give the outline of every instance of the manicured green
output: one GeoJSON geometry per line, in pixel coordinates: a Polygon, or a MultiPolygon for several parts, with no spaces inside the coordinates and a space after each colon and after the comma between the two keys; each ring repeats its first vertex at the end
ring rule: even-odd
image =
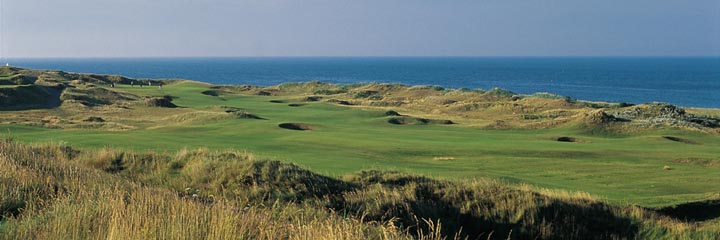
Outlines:
{"type": "MultiPolygon", "coordinates": [[[[16,125],[1,125],[2,133],[25,142],[65,142],[75,147],[86,148],[110,147],[143,151],[162,151],[173,152],[183,148],[207,147],[213,149],[246,149],[261,157],[293,162],[317,172],[335,176],[366,169],[399,170],[438,177],[459,178],[497,177],[512,182],[524,182],[543,187],[582,191],[606,198],[613,204],[636,204],[646,206],[660,206],[720,197],[720,168],[672,162],[678,158],[720,159],[720,137],[680,130],[671,130],[633,135],[594,135],[581,128],[562,128],[538,130],[488,130],[466,126],[461,123],[453,125],[397,125],[389,124],[383,110],[343,106],[320,102],[303,102],[304,106],[290,108],[289,103],[300,103],[301,97],[285,98],[281,97],[232,95],[217,97],[201,94],[209,85],[189,82],[165,86],[165,88],[118,85],[117,89],[143,95],[171,95],[178,106],[201,109],[221,105],[241,108],[268,120],[236,119],[191,125],[171,123],[164,126],[126,131],[82,130],[62,130],[16,125]],[[279,123],[304,123],[315,127],[310,131],[297,131],[278,128],[279,123]],[[661,138],[668,135],[690,139],[700,144],[676,142],[661,138]],[[571,136],[583,141],[574,143],[554,141],[558,136],[571,136]],[[437,161],[433,157],[454,157],[449,161],[437,161]],[[271,103],[270,100],[285,100],[287,103],[271,103]],[[663,170],[667,164],[672,170],[663,170]]],[[[147,114],[162,113],[164,109],[149,109],[142,109],[147,114]]]]}

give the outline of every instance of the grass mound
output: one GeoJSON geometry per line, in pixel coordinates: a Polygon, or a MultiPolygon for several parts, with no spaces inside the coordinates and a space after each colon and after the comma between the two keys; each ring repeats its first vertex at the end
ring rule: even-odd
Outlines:
{"type": "Polygon", "coordinates": [[[265,119],[254,114],[247,112],[243,110],[231,108],[226,108],[225,111],[220,112],[212,111],[197,111],[186,113],[179,114],[170,116],[161,121],[165,123],[190,124],[204,124],[214,122],[231,120],[232,119],[248,119],[265,120],[265,119]]]}
{"type": "Polygon", "coordinates": [[[214,96],[216,97],[221,95],[221,91],[213,89],[214,90],[206,90],[202,92],[201,93],[205,95],[214,96]]]}
{"type": "MultiPolygon", "coordinates": [[[[173,183],[181,179],[162,173],[166,172],[165,164],[171,159],[182,161],[194,155],[198,162],[188,162],[186,167],[206,171],[213,183],[224,184],[223,178],[234,183],[236,179],[251,179],[248,183],[257,185],[225,185],[227,192],[245,193],[259,185],[266,187],[270,193],[277,190],[268,188],[274,183],[284,183],[304,180],[309,182],[307,190],[321,189],[320,177],[290,166],[270,163],[257,163],[244,159],[240,159],[246,168],[225,168],[232,165],[227,156],[235,153],[228,153],[219,155],[197,152],[186,155],[180,152],[174,157],[163,155],[146,154],[140,155],[109,150],[80,153],[65,146],[26,146],[3,140],[0,144],[0,166],[7,170],[0,173],[0,239],[143,239],[150,238],[173,239],[377,239],[410,239],[409,235],[399,230],[390,222],[376,223],[367,222],[355,217],[344,217],[333,213],[320,206],[309,206],[290,203],[280,204],[264,203],[260,200],[250,201],[219,194],[211,195],[211,184],[198,185],[203,189],[193,188],[174,189],[173,183]],[[108,165],[98,165],[103,171],[95,170],[93,166],[81,164],[88,159],[97,159],[113,162],[108,165]],[[240,178],[233,174],[219,175],[225,171],[216,171],[209,166],[245,174],[240,178]],[[106,168],[102,166],[124,166],[117,168],[106,168]]],[[[188,184],[200,176],[193,176],[190,181],[181,180],[188,184]]],[[[270,198],[276,197],[256,191],[260,195],[270,198]]],[[[181,169],[185,173],[202,173],[181,169]]],[[[276,191],[290,191],[285,188],[276,191]]],[[[302,197],[314,196],[309,194],[302,197]]]]}
{"type": "Polygon", "coordinates": [[[313,130],[314,129],[311,125],[300,123],[282,123],[277,126],[284,129],[292,130],[305,131],[313,130]]]}
{"type": "Polygon", "coordinates": [[[215,106],[214,109],[219,109],[226,113],[231,115],[235,118],[244,119],[252,119],[265,120],[267,119],[258,116],[247,111],[243,109],[234,107],[226,106],[215,106]]]}
{"type": "Polygon", "coordinates": [[[687,113],[685,109],[673,105],[662,103],[648,103],[619,109],[611,113],[618,118],[626,119],[635,125],[639,125],[645,127],[655,127],[670,126],[701,130],[706,129],[720,128],[720,119],[709,116],[703,116],[687,113]]]}
{"type": "Polygon", "coordinates": [[[105,120],[103,118],[94,116],[89,116],[91,117],[88,117],[82,120],[85,122],[105,122],[105,120]]]}
{"type": "Polygon", "coordinates": [[[319,96],[308,96],[304,98],[303,101],[310,102],[316,102],[322,100],[323,97],[319,96]]]}
{"type": "Polygon", "coordinates": [[[153,107],[170,108],[174,108],[179,107],[173,103],[172,102],[172,97],[168,96],[163,96],[165,97],[147,97],[143,99],[143,101],[146,106],[153,107]]]}
{"type": "Polygon", "coordinates": [[[618,120],[613,116],[608,114],[605,111],[601,110],[593,110],[591,111],[582,113],[580,117],[581,121],[585,124],[589,126],[597,126],[615,122],[618,120]]]}
{"type": "Polygon", "coordinates": [[[430,120],[426,119],[420,118],[402,117],[404,118],[392,118],[388,119],[388,123],[398,125],[407,125],[411,124],[416,125],[421,125],[428,124],[430,120]]]}
{"type": "Polygon", "coordinates": [[[248,119],[267,120],[254,114],[245,111],[239,110],[241,111],[233,111],[225,112],[231,115],[235,118],[242,119],[248,119]]]}
{"type": "Polygon", "coordinates": [[[455,123],[450,120],[434,120],[422,118],[418,118],[405,116],[400,116],[402,117],[393,117],[387,120],[388,123],[396,125],[418,125],[437,124],[446,125],[453,124],[455,123]]]}
{"type": "Polygon", "coordinates": [[[354,104],[350,102],[345,100],[333,99],[328,99],[327,102],[329,103],[333,103],[341,105],[345,105],[347,106],[354,105],[354,104]]]}
{"type": "Polygon", "coordinates": [[[681,220],[694,222],[699,221],[703,221],[720,218],[720,200],[709,200],[705,201],[694,202],[667,207],[657,209],[657,212],[663,215],[671,217],[677,219],[681,220]]]}
{"type": "Polygon", "coordinates": [[[59,101],[57,94],[60,90],[38,86],[32,85],[27,86],[20,86],[8,88],[0,88],[0,110],[17,110],[41,108],[46,108],[55,107],[59,101]]]}
{"type": "Polygon", "coordinates": [[[716,159],[698,158],[678,158],[672,160],[673,162],[680,163],[692,164],[707,167],[720,167],[720,159],[716,159]]]}
{"type": "Polygon", "coordinates": [[[629,107],[616,112],[614,115],[624,118],[632,119],[645,118],[677,118],[685,116],[686,114],[685,110],[679,107],[670,104],[660,103],[648,103],[629,107]]]}
{"type": "Polygon", "coordinates": [[[233,92],[222,88],[213,87],[212,89],[202,91],[201,94],[210,96],[219,97],[226,95],[234,94],[233,92]]]}
{"type": "Polygon", "coordinates": [[[191,186],[199,187],[205,190],[218,193],[226,197],[237,198],[243,198],[255,201],[303,201],[321,198],[353,189],[353,185],[339,180],[320,175],[298,167],[292,164],[283,163],[276,161],[245,161],[228,164],[220,162],[189,162],[183,167],[183,171],[190,179],[191,186]],[[241,192],[240,189],[248,189],[241,192]]]}
{"type": "Polygon", "coordinates": [[[164,123],[189,124],[200,124],[212,122],[223,121],[233,119],[231,115],[223,112],[201,111],[196,111],[194,112],[184,113],[170,116],[160,121],[164,123]]]}
{"type": "Polygon", "coordinates": [[[675,142],[679,142],[689,144],[699,144],[701,143],[688,139],[671,136],[662,136],[662,138],[675,142]]]}
{"type": "Polygon", "coordinates": [[[21,74],[15,74],[15,75],[4,77],[0,77],[0,85],[27,85],[35,83],[37,79],[37,77],[33,76],[29,76],[21,74]]]}
{"type": "Polygon", "coordinates": [[[386,116],[402,116],[401,114],[395,111],[391,110],[387,111],[383,114],[386,116]]]}
{"type": "MultiPolygon", "coordinates": [[[[109,149],[81,152],[62,145],[27,146],[4,140],[0,144],[0,167],[9,171],[0,171],[0,210],[3,217],[0,238],[142,238],[146,236],[161,236],[169,238],[238,238],[273,239],[277,238],[344,239],[408,239],[413,238],[436,239],[452,238],[489,239],[597,239],[718,238],[720,233],[699,229],[701,225],[684,223],[677,212],[690,213],[694,205],[679,206],[675,208],[655,210],[632,207],[616,207],[608,205],[585,194],[539,189],[489,180],[445,181],[398,172],[364,171],[337,179],[320,175],[293,165],[276,161],[256,160],[252,154],[236,151],[214,152],[204,149],[178,151],[175,155],[125,152],[109,149]]],[[[716,213],[711,211],[685,218],[694,220],[711,219],[716,213]]],[[[707,202],[703,206],[716,206],[717,202],[707,202]]]]}
{"type": "Polygon", "coordinates": [[[273,93],[269,91],[258,91],[256,94],[256,95],[261,96],[273,96],[273,93]]]}
{"type": "Polygon", "coordinates": [[[82,85],[75,87],[67,87],[60,97],[63,102],[67,101],[76,102],[88,106],[94,106],[107,105],[130,101],[138,99],[139,97],[131,94],[119,92],[96,86],[92,85],[82,85]]]}

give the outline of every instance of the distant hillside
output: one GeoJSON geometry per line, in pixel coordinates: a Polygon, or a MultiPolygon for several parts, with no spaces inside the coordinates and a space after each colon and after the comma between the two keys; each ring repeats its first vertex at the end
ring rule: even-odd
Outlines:
{"type": "MultiPolygon", "coordinates": [[[[371,83],[367,84],[341,85],[318,82],[288,83],[270,87],[262,87],[242,85],[232,86],[210,86],[202,94],[219,98],[240,94],[271,96],[297,97],[306,102],[322,101],[351,107],[358,106],[374,108],[401,109],[414,115],[409,119],[397,119],[396,123],[423,123],[430,122],[465,123],[487,129],[541,129],[568,126],[580,126],[592,131],[604,131],[614,133],[633,133],[650,129],[677,128],[713,134],[720,134],[720,110],[685,109],[664,103],[651,103],[636,105],[621,103],[588,102],[548,93],[539,93],[531,95],[520,95],[504,89],[479,90],[459,89],[448,89],[432,86],[408,86],[396,84],[371,83]]],[[[179,82],[175,80],[132,79],[127,77],[24,69],[12,67],[0,67],[0,110],[16,110],[48,108],[82,109],[103,106],[126,107],[132,105],[143,105],[163,107],[174,107],[172,96],[144,96],[118,90],[112,86],[123,85],[142,87],[158,87],[179,82]]]]}
{"type": "Polygon", "coordinates": [[[139,80],[118,76],[87,74],[76,74],[57,71],[32,70],[13,67],[0,67],[0,110],[16,110],[60,107],[65,101],[76,102],[86,106],[116,103],[121,101],[134,100],[138,97],[129,96],[109,90],[114,84],[159,85],[164,81],[154,80],[139,80]]]}

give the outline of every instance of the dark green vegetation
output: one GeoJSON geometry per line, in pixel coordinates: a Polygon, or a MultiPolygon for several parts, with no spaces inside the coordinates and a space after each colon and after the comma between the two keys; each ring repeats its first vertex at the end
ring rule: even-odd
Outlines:
{"type": "MultiPolygon", "coordinates": [[[[7,85],[1,88],[16,89],[22,86],[41,86],[58,90],[57,104],[46,104],[55,98],[44,95],[20,94],[22,101],[37,101],[37,105],[1,105],[6,110],[0,116],[3,132],[21,142],[58,142],[71,145],[86,153],[109,147],[118,156],[111,160],[83,161],[83,165],[102,170],[142,184],[151,184],[178,192],[187,187],[197,188],[232,201],[240,198],[250,202],[278,200],[312,204],[312,209],[333,209],[342,216],[360,217],[365,213],[368,221],[396,217],[404,230],[423,229],[423,218],[433,221],[440,219],[446,236],[462,227],[465,237],[495,232],[495,237],[505,238],[512,228],[515,237],[542,236],[548,238],[584,233],[602,236],[623,238],[696,234],[696,230],[717,230],[719,221],[714,214],[697,214],[694,206],[704,206],[709,213],[718,206],[712,202],[720,197],[719,173],[720,147],[719,111],[711,109],[684,109],[665,104],[636,105],[584,102],[548,94],[521,96],[505,90],[451,90],[433,87],[380,84],[336,85],[315,82],[286,84],[265,88],[250,86],[218,86],[188,81],[137,80],[117,77],[2,68],[6,76],[29,76],[35,83],[23,85],[7,85]],[[177,161],[170,154],[186,147],[215,150],[238,149],[249,150],[262,159],[275,159],[296,164],[310,171],[282,163],[250,163],[237,160],[238,168],[265,171],[279,177],[257,183],[236,172],[222,172],[229,166],[212,163],[213,157],[191,164],[187,160],[177,161]],[[470,183],[457,180],[496,178],[488,188],[515,189],[500,193],[482,189],[477,184],[489,184],[487,180],[470,183]],[[222,188],[233,181],[248,183],[256,187],[235,183],[234,188],[258,190],[252,194],[242,191],[232,195],[222,188]],[[591,195],[550,191],[545,188],[587,192],[591,195]],[[373,194],[389,194],[387,200],[372,201],[373,194]],[[348,193],[369,192],[353,201],[348,193]],[[281,178],[283,172],[289,172],[302,178],[281,178]],[[565,227],[586,226],[571,234],[565,227]],[[485,227],[466,225],[476,221],[486,223],[485,227]],[[201,172],[187,176],[188,166],[201,172]],[[472,209],[473,204],[484,206],[485,210],[472,209]],[[158,163],[150,168],[139,162],[158,163]],[[551,222],[552,228],[543,225],[543,219],[551,222]],[[365,184],[363,178],[376,179],[365,184]]],[[[21,209],[10,203],[8,209],[21,209]]]]}

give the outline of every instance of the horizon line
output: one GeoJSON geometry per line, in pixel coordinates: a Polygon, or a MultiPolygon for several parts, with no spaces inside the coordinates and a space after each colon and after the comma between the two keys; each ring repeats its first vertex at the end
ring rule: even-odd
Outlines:
{"type": "Polygon", "coordinates": [[[214,56],[210,55],[208,56],[69,56],[43,56],[21,57],[2,57],[3,60],[61,59],[181,59],[224,58],[720,58],[720,55],[466,55],[404,55],[315,55],[283,55],[261,56],[237,55],[239,56],[214,56]]]}

